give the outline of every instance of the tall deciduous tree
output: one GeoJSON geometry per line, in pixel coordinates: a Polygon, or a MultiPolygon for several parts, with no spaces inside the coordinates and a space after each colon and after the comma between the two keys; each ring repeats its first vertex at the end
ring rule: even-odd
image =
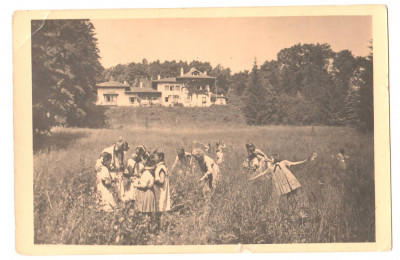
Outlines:
{"type": "Polygon", "coordinates": [[[95,85],[101,75],[103,68],[99,61],[99,53],[92,23],[88,20],[49,20],[32,21],[31,25],[32,33],[32,78],[33,126],[34,130],[48,130],[59,121],[69,125],[82,126],[85,122],[86,112],[89,106],[91,106],[96,97],[95,85]]]}

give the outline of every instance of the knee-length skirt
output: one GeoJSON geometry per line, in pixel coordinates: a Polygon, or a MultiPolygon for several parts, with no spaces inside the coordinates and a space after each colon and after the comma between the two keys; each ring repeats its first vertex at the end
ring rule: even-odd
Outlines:
{"type": "Polygon", "coordinates": [[[140,212],[144,212],[148,213],[152,212],[156,212],[156,203],[154,190],[153,188],[143,189],[138,188],[136,192],[136,210],[140,212]]]}

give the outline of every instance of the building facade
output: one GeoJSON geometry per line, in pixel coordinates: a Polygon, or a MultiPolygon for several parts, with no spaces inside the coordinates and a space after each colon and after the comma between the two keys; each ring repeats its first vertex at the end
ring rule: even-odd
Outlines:
{"type": "Polygon", "coordinates": [[[165,106],[173,106],[179,104],[188,107],[208,107],[214,104],[225,105],[226,103],[226,98],[221,95],[216,99],[211,98],[214,95],[211,90],[216,85],[216,78],[208,75],[193,68],[185,74],[181,68],[180,76],[173,78],[167,78],[155,80],[152,81],[152,88],[162,93],[161,96],[161,104],[165,106]]]}
{"type": "Polygon", "coordinates": [[[97,85],[97,105],[124,106],[146,106],[155,105],[172,106],[181,105],[187,107],[208,107],[212,105],[226,105],[226,98],[222,95],[217,95],[212,93],[211,88],[216,86],[216,78],[208,75],[192,68],[185,75],[182,68],[180,76],[173,78],[168,78],[153,80],[148,86],[140,82],[139,87],[132,87],[126,83],[120,83],[113,80],[101,83],[97,85]]]}
{"type": "Polygon", "coordinates": [[[141,106],[160,105],[161,97],[161,93],[149,87],[143,87],[141,83],[139,87],[132,87],[126,83],[120,83],[112,80],[110,81],[101,83],[97,85],[97,105],[112,106],[141,106]]]}

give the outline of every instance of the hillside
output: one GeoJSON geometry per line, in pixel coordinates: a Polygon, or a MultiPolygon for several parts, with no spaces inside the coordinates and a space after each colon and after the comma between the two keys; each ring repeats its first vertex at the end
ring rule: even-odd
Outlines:
{"type": "Polygon", "coordinates": [[[166,128],[186,128],[190,127],[211,128],[225,126],[223,127],[241,126],[245,126],[245,119],[240,110],[232,105],[225,106],[197,107],[164,107],[160,106],[148,107],[110,107],[106,109],[105,113],[107,120],[107,124],[109,128],[121,128],[129,126],[155,128],[161,127],[166,128]]]}

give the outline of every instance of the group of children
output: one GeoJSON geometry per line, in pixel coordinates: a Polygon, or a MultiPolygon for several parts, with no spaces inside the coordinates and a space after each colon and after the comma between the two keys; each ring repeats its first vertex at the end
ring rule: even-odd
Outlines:
{"type": "MultiPolygon", "coordinates": [[[[162,221],[163,212],[167,212],[171,210],[171,204],[169,182],[169,172],[165,164],[165,155],[163,150],[159,148],[150,153],[143,145],[138,145],[130,158],[125,158],[130,145],[121,138],[116,143],[111,146],[104,149],[96,162],[95,167],[99,211],[111,212],[118,206],[115,197],[127,204],[133,204],[134,210],[150,215],[157,212],[160,216],[162,221]],[[113,196],[116,191],[117,196],[113,196]]],[[[173,171],[180,167],[179,173],[188,172],[192,170],[193,160],[198,161],[198,167],[203,175],[199,181],[204,183],[204,192],[210,191],[215,188],[219,180],[220,172],[218,165],[209,155],[210,149],[206,149],[205,153],[199,148],[193,149],[192,153],[185,152],[184,148],[180,147],[177,151],[177,156],[171,169],[173,171]]],[[[222,163],[223,159],[223,154],[222,149],[226,147],[220,143],[216,143],[218,163],[222,163]]]]}
{"type": "MultiPolygon", "coordinates": [[[[273,185],[278,196],[286,194],[288,198],[296,192],[301,185],[297,179],[289,169],[289,167],[303,164],[314,161],[318,156],[317,152],[313,152],[310,157],[303,160],[294,162],[287,160],[282,160],[277,154],[273,154],[269,157],[263,152],[255,147],[253,143],[247,143],[246,147],[248,154],[248,158],[243,163],[243,167],[249,170],[254,175],[249,179],[252,181],[257,179],[265,175],[272,179],[273,185]]],[[[339,153],[335,156],[330,156],[338,160],[339,168],[343,171],[347,171],[349,157],[345,153],[344,148],[340,148],[339,153]]]]}
{"type": "MultiPolygon", "coordinates": [[[[150,153],[143,145],[138,145],[130,158],[124,158],[129,150],[129,144],[121,138],[115,144],[103,150],[95,165],[97,180],[98,203],[101,211],[111,212],[118,206],[112,191],[117,190],[118,199],[126,203],[132,202],[136,211],[148,214],[157,212],[161,213],[171,211],[171,205],[169,181],[169,172],[165,164],[165,155],[163,150],[159,148],[150,153]]],[[[252,173],[251,181],[266,175],[271,178],[277,195],[285,195],[289,196],[302,186],[289,169],[292,166],[300,165],[314,160],[318,156],[315,152],[307,159],[294,162],[287,160],[281,160],[277,154],[267,155],[250,142],[246,146],[248,156],[242,165],[252,173]]],[[[177,155],[171,168],[172,172],[176,170],[181,174],[193,172],[193,161],[197,161],[199,170],[204,175],[198,180],[204,184],[203,189],[204,194],[208,194],[216,188],[221,177],[220,166],[223,162],[225,145],[220,142],[216,142],[216,162],[211,155],[211,145],[194,141],[194,145],[201,146],[204,150],[196,148],[190,153],[185,151],[183,147],[177,149],[177,155]]],[[[335,156],[338,160],[341,167],[346,170],[348,156],[344,154],[344,149],[341,149],[339,154],[335,156]]]]}

